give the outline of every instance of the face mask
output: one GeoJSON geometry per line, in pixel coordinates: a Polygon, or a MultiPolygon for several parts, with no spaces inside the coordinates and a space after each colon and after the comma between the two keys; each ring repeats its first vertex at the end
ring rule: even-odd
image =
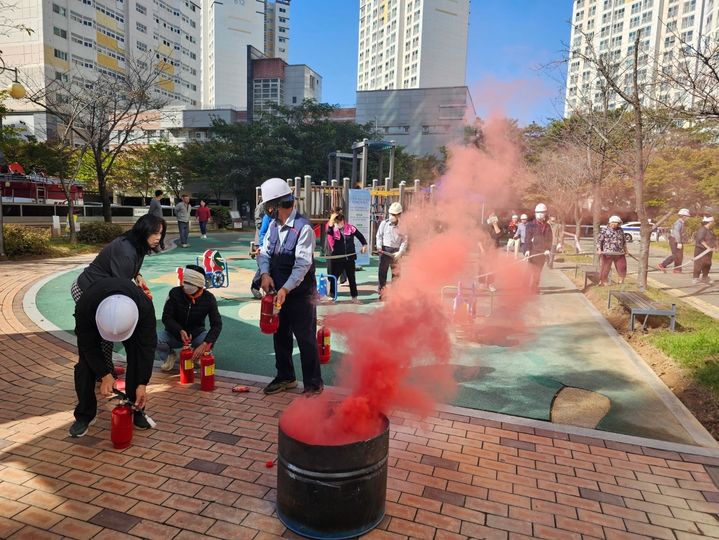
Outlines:
{"type": "Polygon", "coordinates": [[[539,220],[544,220],[545,216],[545,214],[541,212],[537,213],[536,214],[536,218],[539,220]]]}
{"type": "Polygon", "coordinates": [[[199,289],[198,287],[190,284],[183,284],[183,289],[186,294],[191,295],[195,294],[199,289]]]}
{"type": "Polygon", "coordinates": [[[389,218],[390,222],[394,224],[398,222],[398,217],[395,215],[390,215],[389,218]]]}

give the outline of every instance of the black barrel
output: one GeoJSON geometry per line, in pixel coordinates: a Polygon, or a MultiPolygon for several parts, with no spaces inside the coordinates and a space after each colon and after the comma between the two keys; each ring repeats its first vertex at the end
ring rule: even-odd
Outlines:
{"type": "Polygon", "coordinates": [[[383,416],[384,427],[379,434],[370,439],[345,445],[327,446],[309,444],[299,441],[284,433],[280,421],[278,449],[277,511],[279,518],[288,529],[303,536],[316,539],[344,539],[356,537],[371,530],[381,522],[385,513],[389,432],[389,420],[383,416]]]}

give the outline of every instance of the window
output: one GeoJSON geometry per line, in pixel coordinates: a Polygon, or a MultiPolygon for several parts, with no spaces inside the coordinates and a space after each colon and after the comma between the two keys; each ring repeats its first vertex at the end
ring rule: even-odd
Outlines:
{"type": "Polygon", "coordinates": [[[143,33],[147,33],[147,27],[143,24],[139,22],[137,22],[136,25],[137,30],[143,33]]]}
{"type": "Polygon", "coordinates": [[[58,6],[58,5],[53,3],[53,12],[62,16],[67,16],[67,13],[66,8],[58,6]]]}
{"type": "Polygon", "coordinates": [[[67,53],[63,51],[57,50],[59,49],[54,49],[54,57],[59,59],[67,61],[67,53]]]}
{"type": "Polygon", "coordinates": [[[57,28],[59,27],[54,27],[53,30],[54,35],[55,35],[64,39],[67,39],[67,32],[63,29],[57,28]]]}
{"type": "Polygon", "coordinates": [[[146,44],[140,41],[137,41],[136,45],[138,50],[144,52],[148,50],[148,48],[146,44]]]}
{"type": "Polygon", "coordinates": [[[136,6],[136,11],[143,15],[147,13],[147,11],[146,7],[139,3],[137,3],[136,6]]]}
{"type": "Polygon", "coordinates": [[[668,11],[667,12],[667,17],[669,18],[678,16],[677,15],[679,6],[677,5],[675,6],[669,7],[668,11]]]}

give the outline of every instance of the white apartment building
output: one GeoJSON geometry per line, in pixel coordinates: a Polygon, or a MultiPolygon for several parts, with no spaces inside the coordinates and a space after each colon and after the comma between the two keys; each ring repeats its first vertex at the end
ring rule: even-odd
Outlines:
{"type": "Polygon", "coordinates": [[[465,85],[469,11],[470,0],[360,0],[360,8],[357,91],[461,86],[465,85]]]}
{"type": "Polygon", "coordinates": [[[289,41],[290,37],[289,32],[290,0],[266,0],[265,5],[265,45],[264,52],[265,56],[272,58],[280,58],[288,63],[289,53],[289,41]]]}
{"type": "MultiPolygon", "coordinates": [[[[632,55],[638,31],[641,40],[638,64],[640,81],[647,83],[656,97],[665,103],[681,103],[691,107],[682,91],[667,84],[653,85],[662,70],[671,70],[682,41],[698,47],[704,38],[718,39],[719,19],[719,0],[573,0],[571,44],[568,66],[564,113],[567,117],[574,111],[590,106],[595,107],[601,103],[601,95],[597,84],[599,77],[592,63],[583,61],[581,51],[587,50],[587,37],[591,40],[592,46],[597,53],[606,55],[613,60],[623,62],[625,66],[632,55]]],[[[631,69],[625,69],[621,81],[627,91],[631,91],[631,69]]],[[[611,97],[610,108],[616,107],[618,102],[616,97],[611,97]]]]}

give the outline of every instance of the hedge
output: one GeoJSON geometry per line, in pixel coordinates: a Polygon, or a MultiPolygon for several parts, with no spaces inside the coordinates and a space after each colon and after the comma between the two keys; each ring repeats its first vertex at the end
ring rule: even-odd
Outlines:
{"type": "Polygon", "coordinates": [[[219,229],[227,228],[232,226],[232,220],[230,215],[230,211],[227,207],[221,206],[215,206],[211,208],[211,214],[214,221],[216,225],[219,229]]]}
{"type": "Polygon", "coordinates": [[[108,243],[124,232],[124,228],[118,224],[103,222],[85,222],[81,224],[80,230],[78,233],[78,241],[88,244],[106,244],[108,243]]]}
{"type": "Polygon", "coordinates": [[[7,256],[12,257],[20,256],[25,254],[42,255],[47,254],[50,250],[50,233],[48,229],[42,229],[11,224],[7,224],[3,226],[4,238],[4,250],[7,256]]]}

